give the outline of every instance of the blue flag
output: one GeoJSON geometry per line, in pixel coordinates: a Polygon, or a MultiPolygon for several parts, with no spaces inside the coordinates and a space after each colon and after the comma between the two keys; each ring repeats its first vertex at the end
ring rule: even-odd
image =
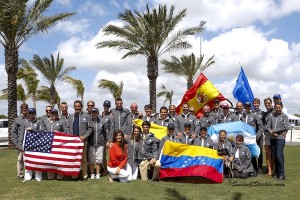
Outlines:
{"type": "Polygon", "coordinates": [[[238,78],[236,82],[236,84],[233,91],[233,95],[235,98],[236,99],[244,104],[246,103],[244,102],[250,102],[252,106],[253,98],[254,100],[254,96],[253,94],[247,78],[245,73],[244,72],[242,67],[241,66],[241,71],[238,78]]]}
{"type": "Polygon", "coordinates": [[[250,149],[252,157],[259,157],[260,151],[260,149],[256,142],[256,132],[254,128],[250,125],[244,122],[239,121],[235,121],[237,122],[223,123],[213,125],[208,128],[208,134],[212,140],[216,143],[218,142],[220,129],[221,130],[226,130],[227,134],[227,140],[229,140],[235,147],[235,140],[237,135],[242,135],[244,138],[244,145],[245,145],[250,149]]]}

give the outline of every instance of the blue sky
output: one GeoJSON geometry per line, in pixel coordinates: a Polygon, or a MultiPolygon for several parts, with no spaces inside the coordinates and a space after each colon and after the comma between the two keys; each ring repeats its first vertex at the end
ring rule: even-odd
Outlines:
{"type": "MultiPolygon", "coordinates": [[[[131,102],[137,102],[141,109],[148,101],[148,79],[146,75],[146,59],[140,56],[123,60],[120,58],[125,54],[114,49],[96,49],[95,46],[97,42],[107,39],[101,31],[102,27],[110,23],[121,25],[121,22],[117,19],[118,13],[123,12],[126,8],[131,9],[144,10],[146,3],[156,7],[159,3],[170,5],[174,4],[177,11],[187,8],[187,15],[179,26],[181,28],[198,25],[201,20],[206,20],[205,30],[201,35],[203,37],[202,52],[207,59],[214,54],[216,63],[205,71],[204,73],[223,95],[235,103],[232,93],[233,88],[240,69],[240,64],[242,65],[251,85],[254,95],[262,100],[267,97],[271,97],[276,93],[281,93],[284,104],[289,113],[300,113],[300,83],[299,78],[300,66],[300,1],[282,0],[249,0],[245,1],[235,0],[187,0],[183,1],[169,0],[139,0],[135,1],[111,0],[100,1],[92,0],[55,0],[48,12],[52,14],[59,12],[78,12],[75,16],[63,22],[59,23],[46,34],[32,37],[20,50],[20,57],[31,59],[34,54],[49,57],[52,52],[55,56],[58,52],[64,57],[66,66],[76,66],[77,70],[69,75],[82,80],[86,89],[85,102],[91,99],[95,101],[97,106],[101,109],[104,99],[114,100],[107,90],[97,88],[98,81],[104,78],[118,82],[123,81],[124,85],[123,97],[125,107],[129,106],[131,102]]],[[[186,88],[186,83],[185,79],[161,72],[157,82],[157,92],[163,82],[169,90],[174,90],[173,100],[176,105],[180,102],[186,88]]],[[[73,113],[72,104],[77,97],[73,88],[68,83],[58,82],[58,90],[62,101],[67,101],[70,105],[70,112],[73,113]]],[[[200,44],[200,34],[188,39],[193,45],[193,49],[163,55],[160,59],[168,59],[172,55],[179,56],[193,52],[195,55],[199,55],[200,44]]],[[[0,72],[5,75],[3,49],[1,46],[0,67],[0,72]]],[[[7,101],[1,101],[0,113],[7,114],[7,101]]],[[[38,101],[38,114],[42,116],[46,104],[38,101]]],[[[0,89],[6,88],[8,78],[2,78],[0,82],[0,89]]],[[[158,99],[158,108],[163,104],[163,99],[158,99]]],[[[32,101],[28,100],[29,105],[32,106],[32,101]]],[[[42,81],[42,85],[46,85],[46,81],[42,81]]]]}

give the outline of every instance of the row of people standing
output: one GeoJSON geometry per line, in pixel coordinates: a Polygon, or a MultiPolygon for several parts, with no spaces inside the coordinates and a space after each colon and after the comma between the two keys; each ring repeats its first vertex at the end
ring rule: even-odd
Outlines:
{"type": "MultiPolygon", "coordinates": [[[[91,117],[93,108],[95,108],[95,104],[92,100],[87,103],[87,112],[82,111],[83,106],[81,101],[75,101],[74,106],[75,114],[72,115],[68,114],[68,106],[64,101],[61,105],[62,114],[60,118],[56,117],[56,120],[51,120],[51,113],[56,114],[52,107],[47,106],[46,110],[47,114],[41,118],[41,126],[44,127],[42,130],[67,132],[80,137],[85,143],[85,152],[88,148],[89,153],[84,153],[84,155],[89,155],[89,157],[95,156],[98,149],[98,158],[88,159],[92,162],[98,163],[97,166],[105,168],[106,164],[105,158],[106,158],[105,147],[113,138],[113,134],[118,130],[122,130],[125,135],[126,140],[133,127],[132,120],[140,117],[142,120],[155,123],[159,125],[168,126],[168,124],[173,123],[175,127],[175,131],[179,136],[183,133],[184,125],[187,121],[191,126],[191,134],[190,138],[195,137],[202,127],[208,127],[211,125],[218,123],[234,121],[243,119],[243,115],[246,120],[251,122],[252,117],[249,119],[243,111],[243,104],[241,107],[239,102],[237,103],[236,112],[230,114],[228,104],[223,104],[221,110],[219,101],[214,101],[214,107],[211,112],[208,106],[204,106],[204,116],[198,120],[191,111],[192,108],[186,103],[182,105],[183,114],[175,115],[175,106],[171,106],[172,114],[165,106],[161,107],[159,114],[152,114],[152,110],[150,105],[145,105],[145,116],[143,116],[141,112],[138,112],[138,108],[136,103],[131,104],[130,109],[123,108],[123,102],[121,98],[117,98],[115,101],[116,108],[110,109],[111,104],[107,99],[103,104],[104,111],[100,114],[98,109],[96,113],[98,117],[91,117]],[[62,130],[58,130],[58,128],[53,127],[53,121],[62,121],[61,126],[62,130]],[[98,134],[103,135],[100,141],[96,139],[98,134]],[[95,125],[103,128],[96,128],[98,133],[94,134],[95,130],[95,125]],[[99,147],[100,146],[104,146],[103,151],[94,147],[99,147]],[[46,125],[50,121],[51,127],[46,125]]],[[[21,109],[22,115],[15,120],[15,135],[19,136],[19,125],[26,117],[22,104],[21,109]]],[[[83,160],[83,177],[87,179],[87,165],[87,156],[83,160]]],[[[18,159],[18,177],[20,169],[22,159],[18,159]]],[[[96,166],[96,174],[91,173],[96,178],[100,175],[96,166]]],[[[21,139],[19,142],[15,142],[17,148],[19,148],[21,139]]],[[[92,167],[92,163],[90,163],[90,170],[92,167]]],[[[18,157],[22,157],[20,152],[18,157]]],[[[186,141],[188,140],[186,136],[186,141]]]]}

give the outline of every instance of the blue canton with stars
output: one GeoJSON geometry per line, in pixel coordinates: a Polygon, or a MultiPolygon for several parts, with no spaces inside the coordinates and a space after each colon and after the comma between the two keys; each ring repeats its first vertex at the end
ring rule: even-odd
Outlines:
{"type": "Polygon", "coordinates": [[[44,153],[49,153],[51,152],[54,135],[54,133],[52,132],[34,132],[28,131],[26,134],[24,148],[25,151],[37,152],[44,153]]]}

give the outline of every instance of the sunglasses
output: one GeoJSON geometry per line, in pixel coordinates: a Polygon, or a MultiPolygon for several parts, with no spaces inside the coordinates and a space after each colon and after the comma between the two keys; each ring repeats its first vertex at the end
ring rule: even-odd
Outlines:
{"type": "Polygon", "coordinates": [[[88,107],[93,107],[95,105],[88,105],[88,107]]]}
{"type": "Polygon", "coordinates": [[[52,110],[46,110],[46,112],[50,112],[52,110]]]}

